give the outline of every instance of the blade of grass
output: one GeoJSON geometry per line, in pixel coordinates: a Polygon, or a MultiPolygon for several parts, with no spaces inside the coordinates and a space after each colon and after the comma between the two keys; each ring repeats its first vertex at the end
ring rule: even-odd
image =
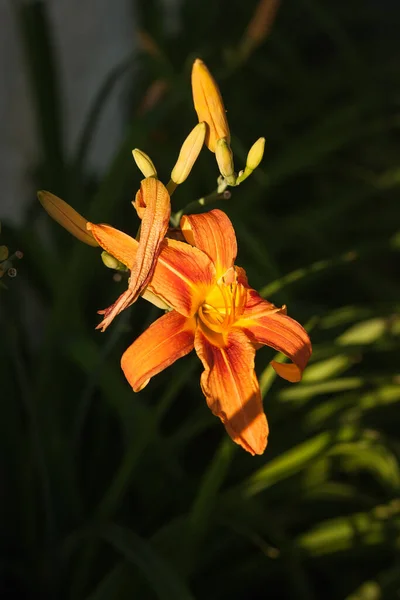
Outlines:
{"type": "Polygon", "coordinates": [[[65,184],[65,166],[62,129],[62,104],[57,74],[58,70],[55,55],[50,22],[46,3],[40,0],[33,2],[12,2],[22,44],[24,50],[32,99],[35,107],[36,119],[39,135],[39,144],[41,148],[44,170],[45,168],[44,186],[63,192],[65,184]]]}

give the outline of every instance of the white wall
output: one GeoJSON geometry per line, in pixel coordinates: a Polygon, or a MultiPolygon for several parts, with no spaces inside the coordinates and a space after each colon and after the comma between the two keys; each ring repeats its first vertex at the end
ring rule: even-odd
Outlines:
{"type": "MultiPolygon", "coordinates": [[[[132,0],[47,0],[58,56],[65,115],[65,131],[67,135],[68,149],[72,148],[93,99],[108,72],[135,48],[135,22],[132,0]]],[[[29,173],[37,160],[34,122],[26,77],[25,67],[11,4],[14,0],[0,0],[0,190],[0,220],[21,221],[25,205],[35,192],[29,173]]],[[[90,164],[97,169],[101,169],[107,164],[121,136],[123,113],[122,109],[123,93],[119,87],[108,105],[93,143],[90,164]]]]}

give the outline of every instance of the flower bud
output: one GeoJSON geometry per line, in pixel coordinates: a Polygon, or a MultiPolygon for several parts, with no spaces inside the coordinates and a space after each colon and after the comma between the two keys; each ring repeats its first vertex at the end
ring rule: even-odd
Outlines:
{"type": "Polygon", "coordinates": [[[217,84],[205,64],[200,59],[196,59],[193,65],[192,72],[192,89],[194,105],[199,121],[207,123],[207,131],[205,141],[208,148],[215,153],[216,144],[218,139],[225,138],[230,143],[230,133],[223,101],[217,84]]]}
{"type": "Polygon", "coordinates": [[[157,177],[157,172],[153,163],[149,156],[142,151],[138,149],[133,149],[132,154],[137,166],[144,176],[145,178],[150,177],[157,177]]]}
{"type": "Polygon", "coordinates": [[[50,216],[76,238],[89,245],[96,247],[98,244],[91,233],[86,227],[88,221],[64,201],[51,193],[46,191],[38,191],[37,196],[43,207],[50,216]]]}
{"type": "Polygon", "coordinates": [[[206,134],[207,127],[205,123],[201,122],[196,125],[184,142],[181,148],[178,159],[171,173],[171,180],[176,184],[180,184],[184,182],[189,175],[194,164],[197,159],[203,145],[206,134]]]}
{"type": "Polygon", "coordinates": [[[113,256],[104,250],[101,254],[101,258],[104,265],[108,268],[113,269],[119,271],[126,271],[127,267],[113,256]]]}
{"type": "Polygon", "coordinates": [[[264,154],[265,142],[265,138],[261,137],[254,143],[249,152],[247,157],[246,164],[246,169],[250,169],[252,171],[256,169],[259,165],[262,159],[264,154]]]}
{"type": "Polygon", "coordinates": [[[228,142],[225,138],[222,138],[217,141],[215,151],[216,158],[219,168],[221,174],[229,185],[234,185],[236,181],[236,175],[234,171],[233,154],[228,142]]]}
{"type": "Polygon", "coordinates": [[[236,180],[236,185],[238,185],[248,178],[252,173],[259,165],[263,157],[265,145],[265,138],[261,137],[255,142],[248,153],[246,161],[246,165],[244,171],[240,171],[238,176],[236,180]]]}

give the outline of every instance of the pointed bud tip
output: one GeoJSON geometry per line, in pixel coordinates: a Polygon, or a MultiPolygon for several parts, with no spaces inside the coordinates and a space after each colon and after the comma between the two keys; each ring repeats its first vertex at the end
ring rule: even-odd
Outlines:
{"type": "Polygon", "coordinates": [[[132,152],[133,157],[137,166],[145,178],[152,177],[157,178],[157,172],[153,162],[148,155],[136,147],[132,152]]]}

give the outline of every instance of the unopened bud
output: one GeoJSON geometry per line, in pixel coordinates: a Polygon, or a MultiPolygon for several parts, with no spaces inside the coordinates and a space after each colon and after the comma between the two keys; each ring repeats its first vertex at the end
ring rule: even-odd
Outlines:
{"type": "Polygon", "coordinates": [[[138,149],[133,149],[132,154],[137,166],[144,176],[145,178],[152,177],[157,177],[157,172],[153,163],[149,156],[142,151],[138,149]]]}
{"type": "Polygon", "coordinates": [[[204,143],[207,127],[205,123],[201,122],[196,125],[184,142],[181,148],[178,159],[171,173],[171,180],[176,184],[181,184],[187,179],[195,162],[196,161],[204,143]]]}
{"type": "Polygon", "coordinates": [[[249,152],[246,161],[246,165],[244,171],[240,171],[236,181],[236,185],[238,185],[248,178],[252,173],[259,165],[263,157],[265,145],[265,138],[261,137],[254,143],[249,152]]]}
{"type": "Polygon", "coordinates": [[[200,59],[196,59],[193,65],[191,81],[194,105],[199,121],[207,123],[207,129],[205,141],[208,148],[213,152],[215,151],[217,140],[225,137],[229,144],[230,138],[230,133],[225,109],[221,95],[217,84],[207,67],[200,59]]]}
{"type": "Polygon", "coordinates": [[[234,171],[233,154],[228,142],[225,138],[222,138],[217,141],[215,151],[216,158],[220,172],[229,185],[234,185],[236,181],[236,176],[234,171]]]}
{"type": "Polygon", "coordinates": [[[246,164],[246,169],[250,169],[252,171],[256,169],[259,165],[262,159],[264,154],[265,144],[265,138],[261,137],[254,143],[249,152],[247,157],[246,164]]]}
{"type": "Polygon", "coordinates": [[[18,251],[15,252],[15,257],[18,259],[22,259],[23,257],[23,252],[18,250],[18,251]]]}
{"type": "Polygon", "coordinates": [[[108,268],[113,269],[119,271],[126,271],[127,269],[125,265],[119,261],[113,256],[104,250],[101,254],[101,258],[104,265],[108,268]]]}
{"type": "Polygon", "coordinates": [[[89,245],[97,247],[98,244],[91,233],[86,227],[88,221],[64,201],[51,193],[46,191],[38,191],[37,196],[43,207],[50,216],[76,238],[89,245]]]}

